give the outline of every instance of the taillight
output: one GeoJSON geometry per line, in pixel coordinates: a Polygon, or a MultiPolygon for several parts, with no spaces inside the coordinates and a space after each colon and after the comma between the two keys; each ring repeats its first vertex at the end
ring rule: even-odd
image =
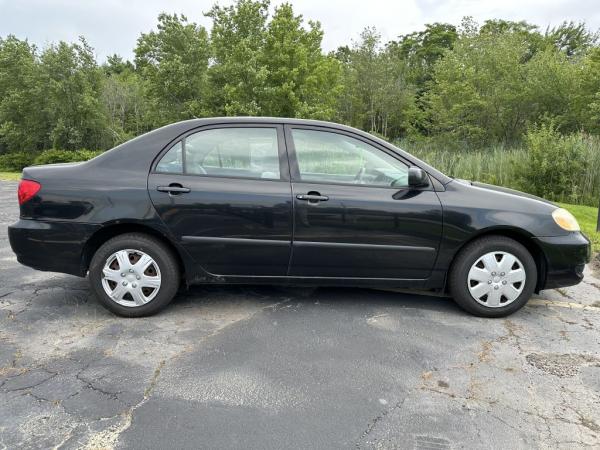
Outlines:
{"type": "Polygon", "coordinates": [[[21,180],[18,187],[18,196],[19,206],[31,199],[41,188],[41,184],[35,181],[29,180],[21,180]]]}

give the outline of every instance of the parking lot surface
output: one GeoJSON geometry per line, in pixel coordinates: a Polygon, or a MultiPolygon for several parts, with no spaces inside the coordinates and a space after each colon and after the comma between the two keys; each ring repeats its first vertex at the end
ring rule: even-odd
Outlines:
{"type": "Polygon", "coordinates": [[[430,449],[459,448],[583,448],[600,446],[600,281],[590,271],[580,286],[541,293],[516,315],[503,319],[479,319],[462,312],[449,299],[364,289],[308,289],[246,286],[200,286],[178,296],[172,305],[154,318],[126,319],[113,316],[96,303],[85,279],[59,274],[37,272],[18,264],[8,245],[6,226],[17,219],[16,183],[0,182],[0,448],[145,448],[241,448],[245,449],[294,448],[407,448],[430,449]]]}

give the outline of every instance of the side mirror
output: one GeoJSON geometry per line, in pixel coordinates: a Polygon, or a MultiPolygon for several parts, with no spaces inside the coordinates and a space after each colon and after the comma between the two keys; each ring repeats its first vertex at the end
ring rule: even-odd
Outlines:
{"type": "Polygon", "coordinates": [[[429,180],[428,176],[426,172],[420,168],[416,167],[409,167],[408,174],[408,183],[409,187],[424,187],[429,185],[429,180]]]}

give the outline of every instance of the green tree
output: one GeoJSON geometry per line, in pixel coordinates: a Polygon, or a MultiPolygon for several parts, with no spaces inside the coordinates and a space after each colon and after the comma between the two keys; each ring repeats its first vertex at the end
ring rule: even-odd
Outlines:
{"type": "Polygon", "coordinates": [[[538,27],[525,21],[509,21],[501,19],[491,19],[485,21],[483,25],[479,29],[479,34],[495,35],[512,34],[519,34],[527,39],[532,34],[538,33],[538,27]]]}
{"type": "Polygon", "coordinates": [[[103,80],[100,99],[106,112],[107,120],[107,131],[113,147],[150,129],[152,125],[144,120],[148,117],[147,104],[139,77],[133,70],[127,68],[122,71],[109,73],[103,80]]]}
{"type": "Polygon", "coordinates": [[[114,74],[118,75],[123,73],[127,71],[133,71],[136,67],[129,61],[124,60],[120,55],[114,54],[108,57],[107,60],[102,66],[104,73],[108,76],[114,75],[114,74]]]}
{"type": "Polygon", "coordinates": [[[41,81],[47,100],[45,112],[51,125],[49,132],[49,136],[52,143],[56,148],[66,149],[93,148],[106,148],[108,144],[106,132],[106,117],[99,100],[102,83],[102,72],[96,63],[92,48],[87,43],[84,38],[80,38],[79,42],[75,44],[60,42],[47,48],[41,55],[41,81]]]}
{"type": "Polygon", "coordinates": [[[367,28],[362,32],[359,40],[347,55],[347,61],[344,67],[344,90],[340,99],[340,114],[342,121],[363,129],[389,137],[399,137],[405,134],[410,127],[415,115],[415,88],[409,79],[407,66],[404,60],[398,58],[396,53],[382,47],[380,34],[373,28],[367,28]]]}
{"type": "Polygon", "coordinates": [[[580,69],[578,73],[579,87],[573,94],[573,101],[570,109],[576,117],[574,119],[575,124],[588,132],[600,134],[600,48],[594,47],[588,51],[580,65],[580,69]]]}
{"type": "Polygon", "coordinates": [[[4,39],[0,38],[0,152],[7,151],[35,150],[41,148],[48,143],[48,136],[47,129],[49,122],[44,112],[47,99],[42,86],[36,47],[11,35],[4,39]]]}
{"type": "Polygon", "coordinates": [[[260,101],[264,95],[264,88],[268,70],[263,64],[262,55],[266,35],[269,1],[238,0],[235,4],[227,7],[216,5],[205,15],[212,18],[211,44],[213,63],[209,71],[211,87],[211,110],[217,115],[261,115],[260,101]]]}
{"type": "Polygon", "coordinates": [[[228,7],[215,6],[207,14],[213,21],[211,40],[213,63],[209,70],[212,110],[219,115],[265,115],[329,119],[335,116],[340,85],[340,65],[335,58],[322,54],[321,47],[323,33],[318,22],[308,22],[308,29],[304,27],[303,18],[294,14],[292,6],[285,3],[275,8],[272,18],[268,16],[269,1],[240,0],[228,7]]]}
{"type": "Polygon", "coordinates": [[[576,85],[575,66],[571,64],[565,55],[552,48],[547,48],[532,54],[530,40],[519,30],[504,32],[486,32],[473,35],[462,36],[456,43],[453,50],[435,64],[431,88],[426,97],[428,118],[432,132],[447,135],[456,141],[464,141],[478,145],[500,142],[511,143],[520,140],[528,125],[536,122],[543,116],[555,117],[559,126],[570,127],[567,111],[576,85]]]}
{"type": "Polygon", "coordinates": [[[433,64],[438,60],[443,57],[445,53],[453,48],[454,44],[458,38],[458,31],[454,25],[443,23],[434,23],[432,24],[426,24],[424,30],[401,36],[398,41],[391,41],[388,45],[390,53],[399,59],[406,61],[411,79],[419,88],[423,89],[426,82],[430,80],[433,64]]]}
{"type": "Polygon", "coordinates": [[[0,153],[17,150],[16,161],[33,160],[28,153],[55,146],[62,149],[107,148],[160,125],[188,118],[221,115],[264,115],[332,119],[391,138],[424,138],[474,146],[520,142],[533,125],[552,123],[552,132],[568,134],[578,131],[600,134],[600,36],[581,23],[567,22],[541,32],[538,26],[523,21],[489,20],[480,26],[467,16],[460,24],[434,23],[385,44],[376,30],[368,27],[355,44],[344,45],[327,55],[321,49],[323,34],[320,24],[296,15],[291,4],[283,3],[271,10],[271,0],[237,0],[228,6],[214,5],[206,14],[212,21],[211,32],[180,15],[160,14],[156,30],[139,35],[133,63],[113,54],[99,67],[91,49],[84,39],[76,43],[58,42],[40,52],[36,47],[11,35],[0,39],[0,153]]]}
{"type": "Polygon", "coordinates": [[[291,5],[283,4],[275,9],[274,16],[267,26],[263,51],[261,52],[260,63],[266,70],[265,86],[262,99],[257,99],[262,114],[275,116],[332,119],[336,113],[337,102],[340,89],[340,64],[335,58],[323,55],[321,49],[323,33],[318,22],[309,22],[309,30],[304,29],[302,16],[295,16],[291,5]]]}
{"type": "Polygon", "coordinates": [[[560,25],[547,30],[545,36],[547,41],[569,57],[584,54],[598,42],[599,36],[598,32],[592,32],[587,30],[584,23],[565,22],[560,25]]]}
{"type": "Polygon", "coordinates": [[[208,34],[204,27],[188,22],[186,17],[182,15],[159,14],[157,30],[140,36],[135,49],[135,64],[144,86],[149,105],[148,110],[148,122],[154,126],[163,125],[170,122],[208,115],[206,98],[208,94],[207,72],[210,52],[208,34]]]}
{"type": "Polygon", "coordinates": [[[408,91],[414,90],[413,105],[409,103],[407,105],[410,112],[410,127],[403,125],[399,130],[405,130],[402,134],[406,134],[407,130],[414,135],[416,130],[421,133],[427,133],[427,126],[423,109],[422,99],[429,87],[433,71],[433,65],[452,49],[459,36],[457,28],[453,25],[445,23],[425,24],[425,29],[420,31],[401,36],[397,41],[390,41],[387,45],[387,52],[390,58],[396,61],[396,65],[403,68],[402,73],[408,91]]]}

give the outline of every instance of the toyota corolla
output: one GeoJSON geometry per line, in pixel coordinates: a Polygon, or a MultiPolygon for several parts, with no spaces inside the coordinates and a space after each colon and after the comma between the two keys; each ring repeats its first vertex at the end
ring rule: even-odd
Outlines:
{"type": "Polygon", "coordinates": [[[543,199],[500,187],[454,179],[377,137],[349,127],[320,121],[267,118],[212,118],[180,122],[149,132],[84,163],[35,166],[24,169],[18,191],[21,218],[9,228],[10,243],[20,263],[38,269],[89,277],[92,290],[103,305],[118,315],[133,317],[154,314],[170,302],[180,287],[198,283],[221,283],[317,285],[412,289],[451,295],[464,310],[483,317],[507,316],[524,306],[534,292],[580,283],[591,247],[572,214],[543,199]]]}

